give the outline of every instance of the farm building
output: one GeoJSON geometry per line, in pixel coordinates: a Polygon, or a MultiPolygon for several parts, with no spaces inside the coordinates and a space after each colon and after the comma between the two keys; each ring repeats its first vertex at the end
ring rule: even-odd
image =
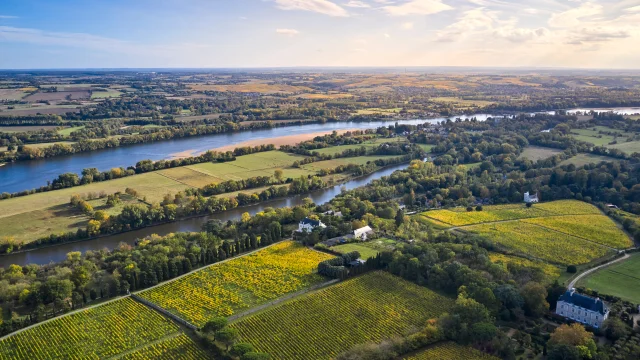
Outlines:
{"type": "Polygon", "coordinates": [[[609,314],[609,309],[605,303],[598,298],[593,298],[577,293],[573,287],[572,289],[563,294],[557,301],[556,314],[575,321],[597,328],[606,320],[609,314]]]}
{"type": "Polygon", "coordinates": [[[537,194],[530,195],[529,191],[524,194],[524,202],[527,203],[537,203],[539,200],[537,194]]]}
{"type": "Polygon", "coordinates": [[[367,226],[354,230],[354,234],[353,232],[354,237],[363,241],[367,240],[367,236],[373,232],[372,228],[368,227],[370,226],[367,226]]]}
{"type": "Polygon", "coordinates": [[[319,220],[314,220],[307,217],[300,221],[299,224],[298,232],[312,232],[316,227],[325,228],[326,228],[326,225],[324,224],[319,220]]]}

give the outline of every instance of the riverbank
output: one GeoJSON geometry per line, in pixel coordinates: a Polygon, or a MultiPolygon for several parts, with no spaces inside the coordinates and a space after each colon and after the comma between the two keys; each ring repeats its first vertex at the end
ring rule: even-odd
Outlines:
{"type": "MultiPolygon", "coordinates": [[[[276,138],[272,138],[267,140],[263,139],[256,139],[243,142],[238,144],[225,146],[212,149],[212,150],[221,152],[232,151],[237,148],[244,147],[253,147],[265,144],[271,144],[277,147],[285,145],[295,145],[301,142],[311,140],[318,136],[322,136],[333,133],[335,131],[324,131],[320,132],[283,136],[276,138]]],[[[350,131],[361,130],[357,128],[351,128],[353,129],[335,130],[340,135],[350,131]]]]}
{"type": "Polygon", "coordinates": [[[41,265],[64,260],[68,252],[77,251],[84,253],[88,251],[97,251],[103,249],[113,249],[122,243],[134,245],[136,240],[154,234],[162,236],[172,233],[181,232],[194,232],[201,231],[202,225],[210,220],[215,219],[225,222],[231,220],[239,220],[244,212],[248,212],[251,216],[268,208],[291,207],[303,204],[305,198],[310,198],[315,203],[320,205],[329,201],[341,193],[343,188],[350,190],[367,184],[372,181],[391,174],[397,170],[406,168],[406,162],[381,168],[374,172],[366,175],[346,179],[339,184],[304,194],[272,199],[267,201],[228,210],[212,214],[204,214],[185,218],[181,220],[133,230],[123,233],[113,234],[97,238],[59,244],[52,246],[11,253],[0,256],[0,266],[6,267],[11,264],[16,264],[22,266],[29,264],[36,264],[41,265]]]}
{"type": "MultiPolygon", "coordinates": [[[[188,137],[157,142],[143,143],[45,159],[11,163],[0,170],[0,183],[2,187],[1,192],[14,193],[43,186],[62,173],[73,173],[80,174],[84,168],[94,168],[103,171],[121,167],[132,166],[142,160],[158,160],[169,159],[171,155],[187,151],[194,153],[201,153],[211,149],[233,146],[250,141],[260,141],[260,143],[270,143],[269,139],[273,139],[278,137],[357,129],[361,130],[372,129],[397,123],[401,125],[415,125],[445,121],[446,117],[430,119],[391,120],[364,122],[350,122],[346,121],[296,125],[258,130],[251,130],[203,136],[188,137]]],[[[484,114],[476,114],[463,117],[474,117],[480,121],[484,121],[492,115],[484,114]]]]}

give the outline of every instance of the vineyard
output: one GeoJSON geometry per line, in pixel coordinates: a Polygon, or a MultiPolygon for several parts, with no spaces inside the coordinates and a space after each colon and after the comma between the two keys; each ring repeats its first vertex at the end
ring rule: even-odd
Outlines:
{"type": "Polygon", "coordinates": [[[560,270],[558,267],[539,261],[534,261],[527,259],[515,256],[511,256],[497,253],[490,253],[489,257],[491,262],[503,265],[506,269],[509,264],[513,264],[519,266],[529,268],[540,269],[544,273],[546,282],[550,283],[557,279],[560,275],[560,270]]]}
{"type": "Polygon", "coordinates": [[[333,256],[310,250],[296,242],[285,241],[249,255],[211,266],[174,281],[138,294],[140,296],[196,325],[202,325],[211,318],[217,316],[229,316],[240,310],[246,309],[326,280],[325,278],[314,273],[318,263],[333,256]]]}
{"type": "Polygon", "coordinates": [[[121,359],[126,360],[141,360],[145,359],[166,360],[174,359],[197,360],[204,360],[209,359],[209,356],[202,350],[186,335],[181,333],[177,336],[152,344],[141,349],[122,356],[121,359]]]}
{"type": "Polygon", "coordinates": [[[156,312],[129,298],[125,298],[55,319],[11,336],[0,342],[0,359],[46,359],[59,358],[88,359],[105,358],[116,355],[163,337],[179,330],[177,326],[156,312]]]}
{"type": "Polygon", "coordinates": [[[607,246],[620,249],[631,247],[633,244],[630,238],[622,231],[617,226],[613,220],[603,215],[571,215],[567,216],[561,216],[544,218],[528,219],[522,221],[538,225],[574,236],[586,239],[607,246]]]}
{"type": "Polygon", "coordinates": [[[514,204],[485,206],[482,211],[466,211],[466,208],[459,208],[428,211],[420,214],[428,219],[434,221],[438,224],[446,223],[450,226],[462,226],[492,222],[536,218],[543,218],[564,215],[601,215],[600,211],[594,206],[584,202],[573,200],[562,200],[545,203],[535,204],[531,207],[527,207],[523,204],[514,204]]]}
{"type": "Polygon", "coordinates": [[[385,272],[380,271],[367,274],[279,305],[231,324],[240,334],[242,340],[254,344],[258,350],[270,353],[274,359],[328,359],[359,343],[376,342],[394,335],[401,335],[406,330],[411,327],[424,325],[425,321],[438,316],[449,309],[453,304],[453,300],[385,272]]]}
{"type": "Polygon", "coordinates": [[[443,342],[432,346],[421,352],[412,356],[405,358],[405,360],[498,360],[498,358],[484,353],[478,350],[451,342],[443,342]]]}
{"type": "Polygon", "coordinates": [[[524,222],[516,221],[498,223],[474,225],[465,228],[465,230],[485,236],[498,244],[521,253],[530,255],[550,262],[564,264],[583,264],[604,256],[612,250],[596,244],[576,237],[524,222]]]}

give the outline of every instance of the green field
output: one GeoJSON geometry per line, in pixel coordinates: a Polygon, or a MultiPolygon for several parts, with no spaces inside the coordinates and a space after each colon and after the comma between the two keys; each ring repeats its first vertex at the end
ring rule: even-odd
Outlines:
{"type": "MultiPolygon", "coordinates": [[[[270,151],[237,157],[237,161],[222,163],[204,163],[185,167],[191,169],[206,175],[213,177],[214,182],[220,182],[230,180],[240,180],[260,176],[273,176],[275,169],[282,169],[284,172],[284,177],[295,177],[312,175],[317,172],[303,169],[293,168],[291,166],[294,162],[306,158],[305,156],[291,154],[279,151],[270,151]]],[[[171,172],[175,170],[184,170],[180,168],[166,170],[166,174],[171,176],[171,172]]]]}
{"type": "Polygon", "coordinates": [[[266,248],[247,256],[236,258],[226,262],[213,265],[176,280],[140,293],[138,295],[196,325],[201,326],[214,316],[229,316],[246,310],[282,296],[328,280],[315,273],[318,263],[334,256],[309,249],[295,242],[285,241],[266,248]]]}
{"type": "Polygon", "coordinates": [[[410,328],[424,326],[426,321],[437,317],[450,308],[454,301],[428,289],[409,282],[385,272],[379,271],[369,273],[275,306],[232,323],[231,326],[239,331],[242,340],[251,343],[260,351],[267,352],[275,359],[329,359],[357,344],[369,342],[377,342],[395,335],[401,335],[410,328]]]}
{"type": "Polygon", "coordinates": [[[107,90],[109,91],[93,91],[91,97],[91,99],[101,99],[108,98],[119,97],[123,94],[121,92],[116,90],[110,89],[107,90]]]}
{"type": "MultiPolygon", "coordinates": [[[[10,236],[23,243],[27,243],[50,234],[66,233],[81,228],[85,228],[88,220],[86,216],[70,208],[68,204],[72,195],[77,194],[85,197],[91,193],[95,199],[100,194],[108,195],[118,192],[124,193],[126,188],[137,190],[139,198],[149,203],[160,203],[167,194],[172,195],[190,188],[200,188],[213,183],[218,183],[229,180],[240,180],[260,176],[273,177],[275,169],[282,169],[284,178],[296,178],[314,175],[318,172],[311,163],[298,169],[291,166],[294,162],[306,157],[279,151],[270,151],[238,157],[234,162],[218,163],[205,163],[150,172],[107,181],[8,199],[0,200],[0,227],[3,231],[0,237],[10,236]]],[[[330,165],[332,169],[337,166],[352,163],[362,164],[381,157],[375,156],[338,159],[320,165],[330,165]]],[[[97,210],[105,210],[111,215],[117,215],[125,204],[112,208],[104,208],[104,199],[101,203],[90,203],[97,210]]],[[[241,191],[248,193],[260,192],[260,188],[241,191]]],[[[333,179],[341,179],[345,174],[337,174],[333,179]]],[[[218,195],[228,197],[239,192],[218,195]]]]}
{"type": "Polygon", "coordinates": [[[581,141],[592,143],[597,146],[604,146],[608,148],[614,148],[629,154],[636,152],[640,152],[640,141],[627,141],[630,134],[631,135],[636,135],[633,133],[629,134],[624,132],[624,130],[615,129],[601,126],[597,126],[584,129],[572,129],[571,132],[574,138],[581,141]],[[617,134],[617,136],[603,134],[599,134],[599,131],[609,132],[613,134],[617,134]],[[609,145],[614,141],[618,143],[609,145]]]}
{"type": "Polygon", "coordinates": [[[361,242],[345,244],[334,246],[329,249],[336,251],[343,254],[348,253],[354,251],[358,251],[360,254],[362,259],[367,259],[376,256],[380,251],[389,250],[394,250],[396,242],[393,240],[383,238],[365,242],[361,242]]]}
{"type": "Polygon", "coordinates": [[[78,126],[74,127],[68,127],[57,131],[58,134],[66,136],[69,136],[72,132],[84,129],[86,127],[84,126],[78,126]]]}
{"type": "Polygon", "coordinates": [[[300,167],[303,169],[314,172],[314,173],[323,169],[333,169],[341,165],[355,164],[358,165],[364,165],[370,162],[381,159],[393,158],[397,156],[389,155],[377,155],[373,156],[365,156],[349,158],[341,158],[330,160],[321,161],[303,165],[300,167]]]}
{"type": "Polygon", "coordinates": [[[606,156],[597,155],[585,153],[580,153],[568,159],[562,161],[559,165],[561,166],[571,164],[575,165],[577,167],[583,166],[592,163],[597,164],[603,161],[621,161],[618,159],[606,156]]]}
{"type": "Polygon", "coordinates": [[[536,161],[546,159],[554,155],[562,153],[562,150],[552,148],[535,146],[527,146],[524,150],[520,155],[519,158],[526,158],[532,161],[536,161]]]}
{"type": "Polygon", "coordinates": [[[59,317],[8,337],[0,341],[0,359],[75,359],[84,358],[89,359],[108,358],[136,348],[179,331],[179,327],[162,316],[157,312],[129,298],[125,298],[102,305],[83,310],[70,315],[59,317]]]}
{"type": "Polygon", "coordinates": [[[613,295],[636,304],[640,304],[640,254],[632,254],[630,258],[601,269],[585,277],[578,282],[577,286],[588,288],[597,291],[601,294],[613,295]]]}

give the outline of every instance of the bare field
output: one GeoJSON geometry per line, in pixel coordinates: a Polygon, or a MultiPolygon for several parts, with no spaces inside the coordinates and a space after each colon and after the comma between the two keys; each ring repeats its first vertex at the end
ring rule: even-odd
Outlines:
{"type": "Polygon", "coordinates": [[[47,92],[39,92],[28,96],[24,99],[31,102],[35,102],[40,100],[55,101],[61,101],[66,100],[68,96],[73,100],[89,99],[91,95],[88,90],[83,90],[81,91],[69,91],[47,92]]]}
{"type": "Polygon", "coordinates": [[[291,93],[305,91],[311,91],[313,90],[307,87],[286,85],[287,84],[271,84],[267,83],[253,82],[254,83],[240,84],[218,85],[200,84],[188,85],[192,90],[201,91],[239,92],[260,93],[268,94],[269,93],[291,93]]]}
{"type": "Polygon", "coordinates": [[[23,98],[26,94],[25,92],[19,89],[0,89],[0,100],[19,100],[23,98]]]}
{"type": "MultiPolygon", "coordinates": [[[[302,134],[266,139],[258,139],[246,141],[238,144],[230,145],[213,149],[217,151],[233,151],[234,149],[239,147],[256,146],[264,144],[272,144],[276,146],[289,145],[294,145],[304,141],[312,140],[315,137],[333,133],[330,131],[325,131],[323,132],[318,132],[306,134],[302,134]]],[[[349,129],[345,130],[341,130],[337,131],[338,134],[342,134],[349,131],[358,130],[356,129],[349,129]]]]}

